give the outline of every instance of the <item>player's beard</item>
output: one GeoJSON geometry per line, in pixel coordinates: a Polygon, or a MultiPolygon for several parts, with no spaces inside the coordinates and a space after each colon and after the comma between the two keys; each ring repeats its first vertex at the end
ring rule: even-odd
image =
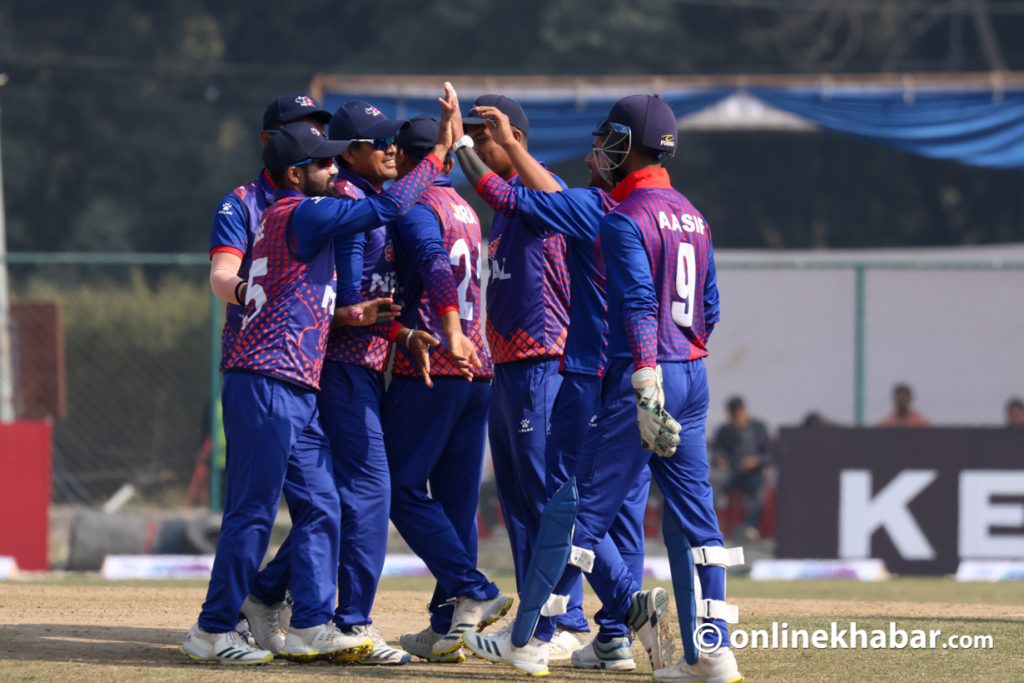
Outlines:
{"type": "Polygon", "coordinates": [[[329,196],[333,188],[333,180],[334,176],[327,176],[327,180],[319,181],[311,176],[307,173],[304,178],[302,187],[300,189],[303,195],[310,197],[329,196]]]}

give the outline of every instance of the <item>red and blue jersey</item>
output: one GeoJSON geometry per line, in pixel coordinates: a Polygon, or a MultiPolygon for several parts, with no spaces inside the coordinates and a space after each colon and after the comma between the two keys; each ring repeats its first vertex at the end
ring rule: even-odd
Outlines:
{"type": "MultiPolygon", "coordinates": [[[[399,320],[406,328],[427,330],[440,339],[445,339],[439,318],[448,311],[458,310],[463,332],[476,346],[483,366],[476,376],[484,378],[492,378],[493,368],[489,352],[484,342],[481,321],[481,291],[482,241],[479,219],[470,205],[452,188],[450,179],[440,175],[432,187],[424,194],[419,204],[393,224],[400,300],[404,308],[399,320]]],[[[437,376],[456,376],[460,374],[447,350],[438,345],[430,351],[431,374],[437,376]]],[[[395,354],[394,373],[399,376],[416,377],[419,373],[408,351],[399,347],[395,354]]]]}
{"type": "MultiPolygon", "coordinates": [[[[494,363],[508,363],[530,358],[561,357],[564,351],[569,322],[570,281],[566,259],[565,237],[560,234],[544,236],[526,225],[521,217],[496,213],[489,237],[488,256],[490,273],[487,291],[487,315],[486,332],[494,363]]],[[[523,186],[518,176],[508,182],[514,187],[523,186]]],[[[482,179],[476,190],[481,194],[485,192],[482,179]]],[[[552,175],[562,187],[567,187],[560,179],[552,175]]]]}
{"type": "MultiPolygon", "coordinates": [[[[375,298],[389,296],[395,289],[394,249],[389,229],[386,225],[380,225],[367,232],[335,240],[335,256],[338,278],[338,305],[347,306],[375,298]]],[[[396,325],[389,324],[364,327],[343,327],[332,329],[327,348],[327,360],[352,364],[381,372],[385,370],[396,325]]],[[[341,198],[355,202],[380,194],[368,182],[346,169],[341,169],[334,187],[341,198]]]]}
{"type": "Polygon", "coordinates": [[[704,218],[683,195],[672,189],[667,171],[653,167],[639,170],[626,177],[612,192],[612,197],[620,203],[601,221],[600,234],[606,263],[609,329],[609,358],[631,358],[636,369],[653,366],[661,362],[679,362],[699,359],[707,356],[707,341],[719,316],[719,298],[710,229],[704,218]]]}
{"type": "Polygon", "coordinates": [[[521,216],[526,226],[543,236],[553,232],[565,235],[567,242],[567,263],[570,281],[569,327],[562,364],[562,371],[598,376],[603,372],[607,328],[604,262],[598,233],[601,219],[615,204],[609,194],[597,188],[571,188],[556,193],[511,186],[494,173],[489,173],[481,181],[482,196],[498,213],[521,216]]]}
{"type": "MultiPolygon", "coordinates": [[[[248,276],[252,238],[258,228],[263,211],[274,201],[274,194],[277,189],[265,169],[256,179],[235,189],[221,199],[212,230],[209,255],[225,252],[237,255],[241,260],[238,275],[246,280],[248,276]]],[[[239,304],[227,303],[225,321],[221,337],[221,368],[234,349],[245,309],[239,304]]]]}
{"type": "Polygon", "coordinates": [[[335,280],[333,248],[329,242],[310,260],[299,259],[294,253],[291,221],[296,210],[306,199],[296,191],[281,191],[277,201],[265,211],[253,240],[246,303],[237,341],[231,355],[225,362],[225,370],[247,370],[318,390],[327,337],[335,307],[335,280]]]}

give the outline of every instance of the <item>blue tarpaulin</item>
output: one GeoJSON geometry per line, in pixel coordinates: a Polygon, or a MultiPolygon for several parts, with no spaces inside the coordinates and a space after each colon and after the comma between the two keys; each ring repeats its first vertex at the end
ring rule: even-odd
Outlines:
{"type": "MultiPolygon", "coordinates": [[[[990,168],[1024,169],[1024,89],[1009,89],[1003,91],[922,89],[912,92],[897,88],[836,87],[826,88],[788,87],[758,87],[744,91],[765,103],[799,117],[819,127],[919,155],[990,168]]],[[[566,88],[564,96],[546,91],[542,96],[518,96],[531,120],[529,143],[532,154],[550,164],[583,157],[590,147],[592,130],[624,92],[599,96],[581,96],[566,88]]],[[[333,111],[345,102],[356,99],[369,101],[391,117],[406,118],[421,113],[438,114],[439,106],[434,98],[381,95],[370,92],[328,90],[323,96],[325,109],[333,111]]],[[[734,88],[707,88],[663,91],[659,94],[670,104],[679,119],[698,112],[739,91],[734,88]]],[[[472,100],[472,96],[463,98],[464,110],[472,100]]]]}

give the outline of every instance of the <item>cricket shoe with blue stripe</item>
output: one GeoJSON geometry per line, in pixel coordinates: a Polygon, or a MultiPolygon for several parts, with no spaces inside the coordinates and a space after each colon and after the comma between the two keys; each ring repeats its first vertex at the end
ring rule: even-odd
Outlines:
{"type": "Polygon", "coordinates": [[[351,662],[361,659],[373,652],[373,641],[369,636],[361,634],[353,635],[342,633],[332,621],[318,626],[300,629],[290,625],[282,650],[282,656],[295,661],[307,661],[324,658],[332,659],[336,661],[351,662]]]}
{"type": "Polygon", "coordinates": [[[516,647],[512,642],[511,629],[492,636],[476,632],[466,633],[464,637],[465,646],[479,657],[492,662],[506,664],[525,674],[538,677],[549,675],[547,652],[549,644],[533,636],[525,647],[516,647]]]}
{"type": "Polygon", "coordinates": [[[739,671],[735,656],[729,647],[724,647],[712,653],[701,653],[696,663],[692,665],[686,663],[685,659],[681,658],[673,667],[655,670],[653,676],[655,681],[659,681],[671,683],[742,683],[744,677],[739,671]]]}
{"type": "Polygon", "coordinates": [[[413,657],[407,652],[392,648],[378,632],[366,625],[356,625],[346,635],[358,636],[362,635],[371,639],[373,643],[373,649],[368,655],[356,661],[357,664],[366,665],[377,665],[394,666],[407,664],[413,657]]]}
{"type": "Polygon", "coordinates": [[[230,665],[260,665],[269,663],[273,658],[273,654],[269,651],[253,647],[236,631],[216,634],[204,631],[196,623],[190,630],[180,648],[183,653],[196,661],[215,662],[230,665]]]}
{"type": "Polygon", "coordinates": [[[399,642],[402,648],[416,657],[435,663],[461,663],[465,661],[465,656],[461,648],[443,655],[436,655],[433,651],[433,645],[445,636],[436,632],[428,625],[425,629],[419,632],[411,632],[403,634],[400,638],[399,642]]]}
{"type": "Polygon", "coordinates": [[[601,669],[623,671],[631,671],[636,669],[636,665],[631,648],[631,640],[627,637],[613,637],[607,642],[602,642],[596,638],[592,640],[584,646],[573,652],[571,659],[573,667],[587,669],[601,669]]]}
{"type": "Polygon", "coordinates": [[[455,599],[455,606],[449,631],[433,645],[432,650],[435,655],[441,656],[455,651],[462,647],[465,633],[472,631],[479,631],[493,623],[509,612],[514,602],[513,598],[500,593],[495,597],[489,600],[478,600],[467,597],[459,597],[455,599]]]}
{"type": "Polygon", "coordinates": [[[638,591],[632,595],[632,603],[626,615],[626,623],[635,633],[649,655],[653,670],[668,668],[673,663],[674,645],[670,624],[668,593],[662,588],[656,588],[648,591],[638,591]]]}

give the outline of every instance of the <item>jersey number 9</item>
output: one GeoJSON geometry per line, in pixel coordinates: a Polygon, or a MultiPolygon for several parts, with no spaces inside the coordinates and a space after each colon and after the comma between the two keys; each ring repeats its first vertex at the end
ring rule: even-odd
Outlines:
{"type": "Polygon", "coordinates": [[[685,328],[692,327],[694,312],[694,303],[696,276],[696,265],[695,250],[692,244],[687,242],[680,242],[678,251],[675,283],[676,295],[679,300],[673,300],[671,307],[672,320],[679,326],[685,328]]]}

